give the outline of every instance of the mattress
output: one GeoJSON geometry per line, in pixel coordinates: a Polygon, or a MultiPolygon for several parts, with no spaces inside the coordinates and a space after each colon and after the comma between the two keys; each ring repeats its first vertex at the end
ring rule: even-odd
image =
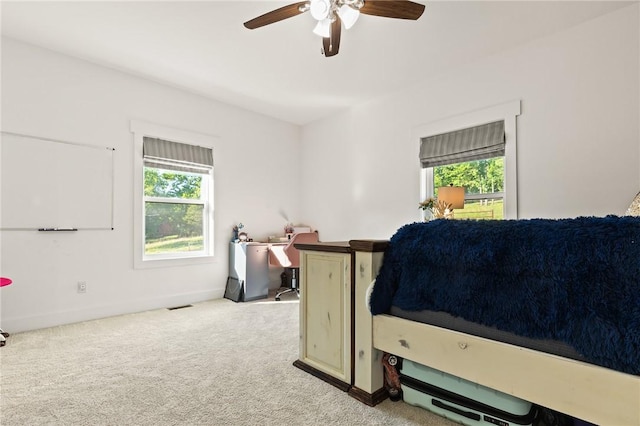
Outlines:
{"type": "Polygon", "coordinates": [[[512,333],[465,320],[459,317],[456,317],[445,312],[438,312],[425,310],[421,311],[409,311],[393,306],[391,308],[390,315],[410,320],[456,331],[488,339],[564,357],[581,361],[588,362],[585,358],[578,353],[573,347],[564,342],[545,339],[535,339],[522,336],[512,333]]]}
{"type": "Polygon", "coordinates": [[[569,219],[546,219],[479,221],[440,220],[405,225],[391,238],[371,294],[369,306],[372,314],[389,314],[392,305],[408,311],[427,310],[441,312],[532,339],[546,339],[567,343],[589,363],[636,376],[640,375],[640,322],[638,316],[640,305],[640,217],[607,216],[569,219]]]}

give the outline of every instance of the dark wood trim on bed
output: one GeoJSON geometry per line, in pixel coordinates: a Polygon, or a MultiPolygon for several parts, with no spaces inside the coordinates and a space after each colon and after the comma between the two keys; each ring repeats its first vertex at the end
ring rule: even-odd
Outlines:
{"type": "Polygon", "coordinates": [[[299,360],[293,362],[294,366],[324,381],[332,385],[345,392],[350,391],[351,385],[341,381],[334,377],[330,375],[318,370],[299,360]]]}
{"type": "Polygon", "coordinates": [[[389,240],[350,240],[349,243],[351,250],[355,251],[370,252],[384,252],[389,244],[389,240]]]}
{"type": "Polygon", "coordinates": [[[294,247],[299,250],[315,251],[324,252],[347,253],[351,253],[349,242],[344,241],[342,242],[327,242],[305,243],[294,243],[294,247]]]}
{"type": "Polygon", "coordinates": [[[348,390],[348,394],[357,400],[369,406],[375,406],[383,401],[388,398],[388,393],[385,388],[381,388],[372,394],[354,387],[352,387],[348,390]]]}

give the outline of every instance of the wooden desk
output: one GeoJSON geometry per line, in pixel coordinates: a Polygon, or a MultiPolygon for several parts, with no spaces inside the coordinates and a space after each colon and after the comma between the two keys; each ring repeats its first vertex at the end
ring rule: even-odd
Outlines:
{"type": "Polygon", "coordinates": [[[271,242],[267,244],[269,252],[268,257],[268,262],[270,266],[283,267],[287,267],[287,258],[284,252],[285,247],[290,243],[287,242],[271,242]]]}

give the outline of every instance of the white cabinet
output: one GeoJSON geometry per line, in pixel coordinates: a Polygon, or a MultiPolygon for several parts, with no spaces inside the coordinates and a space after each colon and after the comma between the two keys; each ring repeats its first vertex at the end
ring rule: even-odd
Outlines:
{"type": "Polygon", "coordinates": [[[259,299],[267,297],[269,288],[268,245],[264,243],[242,242],[237,243],[231,242],[229,248],[229,276],[227,285],[227,289],[237,289],[234,293],[241,293],[238,295],[239,301],[247,301],[259,299]]]}
{"type": "Polygon", "coordinates": [[[342,243],[321,243],[296,245],[301,251],[300,282],[300,358],[294,365],[346,391],[350,388],[352,381],[353,352],[352,347],[352,257],[348,242],[342,243]]]}

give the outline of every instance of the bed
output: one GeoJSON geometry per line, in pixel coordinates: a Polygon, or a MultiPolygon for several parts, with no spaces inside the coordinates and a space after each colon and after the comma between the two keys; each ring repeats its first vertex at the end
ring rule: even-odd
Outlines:
{"type": "Polygon", "coordinates": [[[481,221],[439,221],[411,224],[399,229],[387,245],[382,242],[367,245],[364,241],[351,242],[356,255],[355,300],[355,377],[351,395],[373,405],[384,397],[380,364],[381,351],[394,354],[516,396],[542,406],[600,425],[640,425],[640,218],[609,216],[604,218],[582,218],[555,220],[481,221]],[[377,279],[368,302],[368,289],[373,277],[377,279]]]}

